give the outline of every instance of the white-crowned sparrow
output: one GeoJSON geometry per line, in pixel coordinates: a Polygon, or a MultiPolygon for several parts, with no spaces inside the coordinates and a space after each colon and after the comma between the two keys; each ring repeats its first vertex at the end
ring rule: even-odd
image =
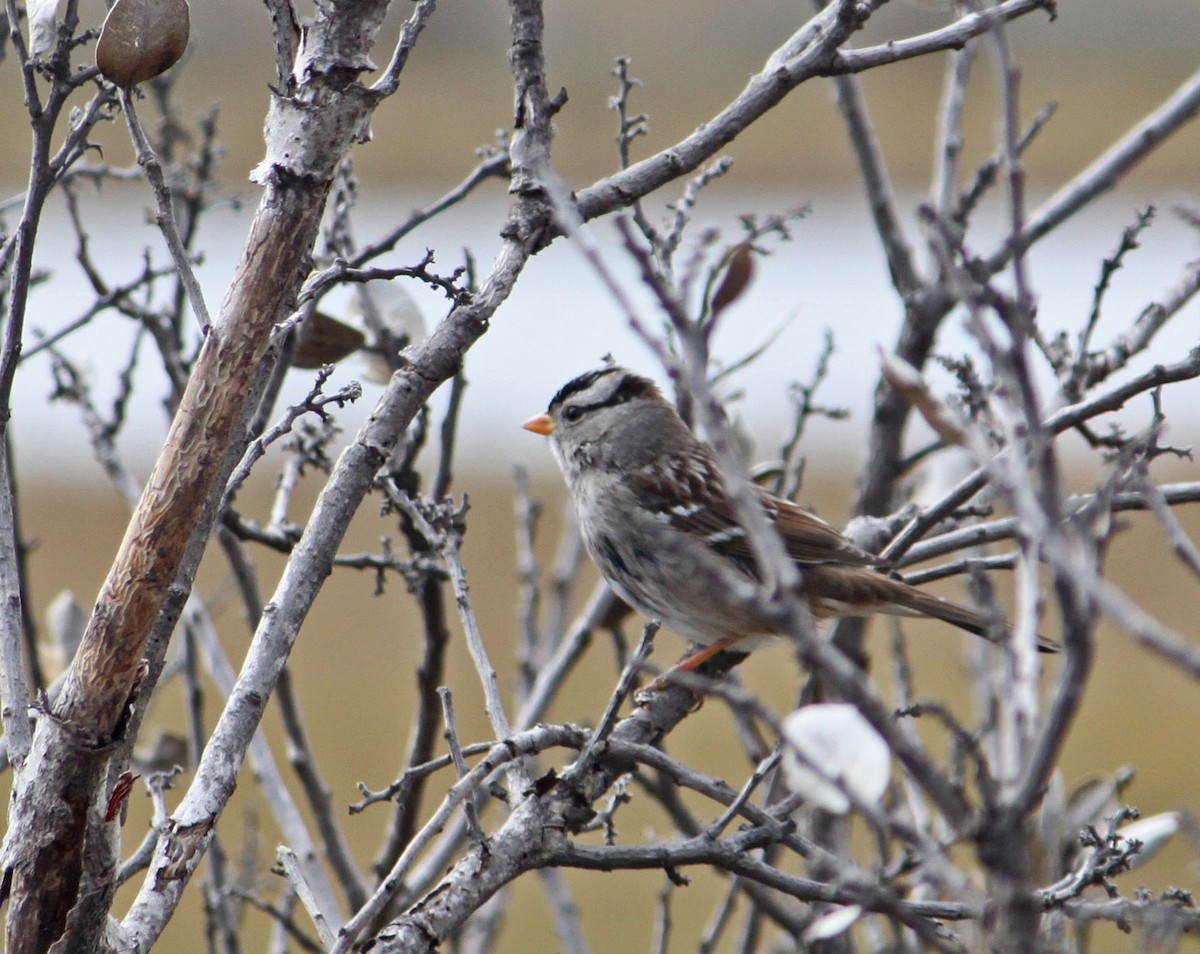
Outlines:
{"type": "MultiPolygon", "coordinates": [[[[635,609],[704,648],[679,665],[689,670],[722,650],[750,651],[772,635],[770,622],[757,611],[751,598],[757,577],[755,558],[711,449],[694,435],[651,380],[612,365],[583,374],[566,384],[552,399],[547,411],[526,421],[524,428],[549,437],[552,449],[568,483],[586,547],[608,583],[635,609]]],[[[991,635],[982,617],[971,609],[920,590],[886,573],[883,561],[853,544],[833,527],[789,501],[755,487],[764,508],[801,574],[801,592],[815,617],[867,615],[873,613],[934,617],[982,637],[991,635]]],[[[1042,640],[1040,648],[1052,650],[1054,645],[1042,640]]]]}

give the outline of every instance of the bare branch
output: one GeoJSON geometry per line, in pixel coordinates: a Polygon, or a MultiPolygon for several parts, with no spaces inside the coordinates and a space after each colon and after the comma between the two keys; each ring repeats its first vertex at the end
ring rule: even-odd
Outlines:
{"type": "Polygon", "coordinates": [[[637,847],[590,846],[568,842],[550,857],[554,864],[601,870],[683,867],[698,864],[713,865],[777,889],[802,901],[861,905],[868,910],[876,910],[896,917],[915,930],[929,943],[934,943],[940,932],[926,919],[955,920],[979,916],[977,912],[955,904],[888,899],[875,885],[848,883],[833,885],[789,875],[768,865],[752,860],[751,849],[764,846],[776,836],[770,828],[750,828],[723,840],[714,840],[705,836],[665,846],[637,847]]]}
{"type": "Polygon", "coordinates": [[[1126,365],[1131,358],[1145,351],[1168,320],[1176,315],[1200,290],[1200,261],[1194,261],[1184,268],[1177,282],[1157,301],[1149,305],[1141,312],[1130,330],[1117,338],[1106,348],[1097,354],[1090,356],[1089,367],[1084,386],[1089,389],[1126,365]]]}
{"type": "Polygon", "coordinates": [[[17,555],[19,543],[17,539],[9,454],[9,439],[4,435],[0,440],[0,697],[3,707],[1,711],[9,760],[17,767],[23,762],[29,750],[32,736],[28,713],[29,695],[22,653],[21,585],[17,555]]]}
{"type": "Polygon", "coordinates": [[[658,624],[652,622],[645,625],[642,637],[637,648],[630,658],[597,726],[575,762],[575,771],[581,771],[589,764],[597,745],[603,742],[611,732],[616,722],[617,713],[621,704],[633,689],[634,682],[653,646],[653,638],[658,629],[658,624]]]}
{"type": "Polygon", "coordinates": [[[977,49],[975,42],[969,42],[948,57],[942,97],[942,107],[939,118],[939,130],[935,145],[933,172],[930,194],[934,207],[943,218],[949,218],[951,205],[956,189],[959,157],[963,146],[962,122],[970,76],[977,49]]]}
{"type": "Polygon", "coordinates": [[[1091,378],[1090,353],[1091,340],[1099,321],[1103,302],[1114,273],[1122,267],[1125,257],[1137,247],[1140,234],[1151,224],[1155,213],[1154,206],[1148,206],[1138,214],[1136,222],[1123,230],[1118,247],[1113,254],[1102,262],[1101,271],[1094,293],[1092,307],[1083,330],[1079,336],[1076,354],[1063,385],[1064,393],[1074,400],[1078,400],[1082,394],[1081,384],[1091,378]]]}
{"type": "MultiPolygon", "coordinates": [[[[1161,330],[1200,290],[1196,264],[1106,343],[1096,341],[1110,278],[1137,241],[1135,225],[1100,270],[1090,319],[1049,339],[1038,326],[1028,246],[1090,203],[1200,109],[1200,73],[1033,216],[1024,211],[1026,150],[1050,112],[1019,126],[1017,65],[1005,24],[1054,7],[1049,0],[1002,0],[956,8],[939,28],[853,50],[849,45],[883,0],[831,0],[790,33],[716,115],[696,117],[692,133],[637,162],[633,142],[649,130],[627,60],[616,61],[617,171],[576,193],[550,160],[566,93],[548,85],[543,0],[510,0],[514,122],[447,194],[380,227],[370,245],[356,243],[360,194],[347,149],[369,137],[374,107],[396,91],[435,2],[416,0],[381,71],[371,64],[390,0],[315,5],[302,28],[294,0],[268,0],[274,72],[260,205],[223,306],[201,341],[184,333],[201,220],[218,180],[215,111],[192,129],[179,121],[169,78],[145,88],[164,124],[152,152],[125,92],[129,129],[152,182],[175,269],[153,267],[149,248],[117,282],[108,276],[84,187],[109,188],[144,172],[107,163],[92,134],[119,97],[91,68],[71,66],[96,35],[78,27],[78,0],[66,0],[52,49],[26,50],[20,18],[48,16],[4,0],[4,48],[21,74],[32,136],[28,185],[0,211],[11,233],[1,238],[0,438],[8,435],[14,381],[50,363],[56,395],[78,405],[100,464],[136,510],[73,663],[28,712],[20,633],[35,652],[14,493],[0,488],[0,696],[15,773],[0,892],[8,897],[8,949],[150,950],[188,891],[200,891],[214,946],[234,952],[247,905],[273,919],[271,948],[482,951],[497,944],[516,880],[537,873],[564,950],[587,954],[585,897],[573,898],[563,867],[662,871],[659,947],[689,942],[758,951],[772,920],[795,947],[1016,951],[1053,945],[1075,926],[1106,918],[1168,940],[1193,927],[1183,892],[1121,894],[1120,871],[1146,856],[1136,838],[1117,835],[1129,773],[1066,790],[1060,758],[1089,684],[1097,621],[1106,617],[1152,654],[1200,679],[1196,643],[1134,603],[1135,589],[1101,574],[1123,510],[1146,510],[1155,554],[1174,554],[1189,581],[1200,577],[1200,552],[1176,506],[1200,500],[1200,482],[1160,483],[1148,468],[1161,455],[1187,453],[1162,443],[1170,397],[1200,377],[1200,353],[1153,355],[1161,330]],[[540,510],[518,478],[518,683],[506,698],[468,588],[467,505],[451,502],[470,351],[494,322],[530,258],[564,234],[610,290],[619,316],[661,361],[685,415],[714,445],[764,584],[739,590],[772,632],[786,635],[806,680],[798,700],[850,702],[885,741],[892,759],[887,794],[866,800],[823,763],[811,766],[848,797],[852,823],[786,791],[771,750],[782,720],[731,672],[739,657],[720,656],[619,716],[649,654],[652,621],[635,652],[622,627],[631,610],[602,585],[583,595],[584,547],[569,516],[552,559],[536,536],[540,510]],[[856,619],[816,632],[797,569],[767,519],[720,401],[781,338],[720,353],[746,306],[753,261],[797,216],[754,212],[731,242],[697,218],[732,164],[720,151],[802,85],[832,77],[899,305],[889,368],[877,387],[850,538],[897,568],[951,553],[909,581],[963,574],[996,642],[969,654],[974,710],[968,718],[909,665],[899,623],[893,626],[893,695],[872,673],[856,619]],[[394,677],[412,725],[404,758],[350,812],[386,801],[372,874],[360,874],[286,667],[325,581],[337,566],[365,571],[378,592],[402,582],[420,614],[416,688],[394,677]],[[367,282],[395,277],[422,282],[448,303],[440,319],[377,341],[380,308],[363,304],[364,345],[385,388],[356,435],[343,442],[336,414],[357,392],[324,393],[325,371],[296,407],[278,409],[284,376],[319,301],[335,289],[367,301],[367,282]],[[948,53],[929,207],[903,222],[857,73],[933,52],[948,53]],[[440,213],[475,198],[490,179],[507,180],[511,201],[491,263],[436,266],[441,247],[399,265],[384,259],[440,213]],[[195,775],[168,814],[166,756],[133,749],[151,700],[173,670],[166,648],[180,617],[195,775]],[[57,187],[89,298],[69,307],[24,350],[26,311],[39,283],[34,244],[57,187]],[[255,633],[237,674],[191,584],[217,522],[229,571],[255,633]],[[117,450],[142,393],[150,356],[165,372],[173,427],[144,492],[117,450]],[[246,767],[286,846],[287,877],[259,895],[259,823],[251,819],[241,858],[226,858],[224,811],[246,767]],[[740,768],[727,782],[662,749],[667,737],[693,710],[699,693],[732,721],[740,768]],[[967,90],[979,42],[995,47],[999,145],[959,195],[967,90]],[[446,678],[451,591],[482,688],[492,741],[461,739],[446,678]],[[583,727],[539,723],[572,702],[563,695],[597,632],[596,671],[615,656],[614,691],[583,727]],[[62,343],[103,317],[130,321],[130,344],[94,385],[62,343]],[[952,445],[966,449],[977,470],[928,505],[896,509],[908,479],[952,445]],[[675,890],[698,864],[725,880],[724,899],[703,928],[674,916],[675,890]],[[122,865],[117,832],[133,766],[150,777],[153,826],[122,865]],[[266,516],[231,507],[267,447],[292,434],[266,516]],[[973,338],[963,355],[936,359],[958,380],[957,398],[938,395],[925,372],[944,323],[959,309],[973,338]],[[297,806],[260,728],[275,693],[306,806],[297,806]],[[999,183],[1007,236],[983,257],[973,249],[978,202],[999,183]],[[1057,460],[1074,430],[1089,444],[1094,492],[1071,495],[1057,460]],[[348,526],[365,522],[376,491],[387,523],[374,546],[341,552],[348,526]],[[267,599],[245,541],[263,544],[282,573],[267,599]],[[1132,437],[1114,412],[1149,392],[1151,423],[1132,437]],[[906,432],[915,405],[941,437],[913,453],[906,432]],[[1047,618],[1066,651],[1043,668],[1033,644],[1047,618]],[[1017,605],[1009,624],[988,572],[1011,572],[1017,605]],[[677,180],[677,200],[652,224],[641,202],[677,180]],[[215,726],[203,714],[203,663],[225,704],[215,726]],[[122,922],[109,915],[117,884],[142,880],[122,922]],[[1042,403],[1043,358],[1070,405],[1042,403]],[[592,219],[624,209],[618,248],[592,219]],[[923,226],[934,257],[920,258],[904,232],[923,226]],[[644,289],[631,289],[613,255],[640,268],[644,289]],[[448,382],[448,411],[438,423],[428,401],[448,382]],[[651,837],[629,816],[631,802],[653,814],[651,837]],[[1087,901],[1089,885],[1110,892],[1107,906],[1087,901]],[[303,904],[320,936],[296,924],[303,904]],[[443,719],[449,755],[434,756],[443,719]],[[1102,384],[1143,354],[1143,367],[1102,384]]],[[[802,481],[806,423],[843,412],[817,403],[817,388],[834,369],[832,337],[802,387],[782,461],[756,475],[792,497],[802,481]]],[[[1151,837],[1197,836],[1176,816],[1151,837]]]]}
{"type": "Polygon", "coordinates": [[[1011,239],[987,261],[991,272],[999,271],[1018,248],[1026,249],[1090,203],[1093,199],[1114,187],[1122,177],[1180,127],[1190,121],[1200,109],[1200,70],[1182,83],[1161,106],[1136,125],[1102,155],[1030,215],[1023,231],[1015,242],[1011,239]]]}
{"type": "Polygon", "coordinates": [[[380,77],[370,88],[370,92],[381,98],[392,95],[398,89],[401,74],[406,64],[408,56],[429,20],[436,6],[435,0],[418,0],[412,12],[403,25],[390,62],[380,77]]]}
{"type": "Polygon", "coordinates": [[[698,168],[738,135],[756,119],[780,102],[792,89],[826,69],[838,45],[846,39],[857,24],[838,16],[840,4],[830,5],[776,52],[763,71],[754,75],[740,95],[718,114],[685,139],[665,150],[578,192],[576,199],[579,216],[586,221],[622,207],[669,182],[698,168]]]}
{"type": "MultiPolygon", "coordinates": [[[[444,735],[449,749],[451,759],[460,780],[466,776],[469,770],[460,747],[451,693],[447,687],[439,687],[438,694],[441,702],[445,729],[444,735]]],[[[463,802],[464,816],[472,839],[479,844],[485,842],[486,838],[480,826],[474,803],[469,799],[463,802]]]]}
{"type": "MultiPolygon", "coordinates": [[[[1190,380],[1200,376],[1200,348],[1187,359],[1171,366],[1157,366],[1123,385],[1055,412],[1044,421],[1043,426],[1049,433],[1060,433],[1100,414],[1121,409],[1132,398],[1168,383],[1190,380]]],[[[964,478],[938,502],[917,516],[898,534],[894,537],[880,555],[885,559],[894,560],[907,551],[914,542],[968,501],[986,485],[986,476],[981,468],[964,478]]]]}
{"type": "Polygon", "coordinates": [[[290,849],[280,846],[275,854],[277,863],[316,927],[322,947],[326,948],[334,943],[335,931],[328,922],[307,882],[294,852],[290,849]]]}
{"type": "Polygon", "coordinates": [[[203,334],[207,334],[211,325],[211,319],[189,257],[180,235],[174,212],[172,197],[164,179],[161,165],[138,121],[130,91],[126,89],[121,91],[121,100],[135,148],[139,165],[143,167],[155,193],[159,208],[158,223],[187,294],[188,299],[203,334]]]}
{"type": "Polygon", "coordinates": [[[981,11],[968,13],[949,26],[918,36],[855,50],[840,50],[833,57],[827,69],[828,74],[860,72],[888,64],[948,49],[961,49],[969,40],[992,30],[995,24],[1002,24],[1038,10],[1044,10],[1053,13],[1054,0],[1004,0],[981,11]]]}
{"type": "Polygon", "coordinates": [[[903,232],[896,209],[895,197],[887,172],[881,147],[875,135],[859,79],[847,74],[835,76],[839,109],[846,124],[876,229],[886,257],[891,278],[901,299],[906,300],[916,294],[921,285],[913,260],[913,251],[903,232]]]}

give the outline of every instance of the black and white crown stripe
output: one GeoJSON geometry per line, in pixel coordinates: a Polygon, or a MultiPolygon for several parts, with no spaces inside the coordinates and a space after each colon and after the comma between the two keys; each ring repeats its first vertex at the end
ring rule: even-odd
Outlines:
{"type": "Polygon", "coordinates": [[[570,399],[578,395],[588,403],[572,402],[569,407],[578,411],[574,416],[578,417],[580,413],[619,405],[634,398],[657,392],[657,388],[650,380],[616,367],[594,370],[581,375],[564,385],[551,400],[547,410],[552,413],[558,407],[566,405],[570,399]],[[599,385],[609,378],[615,378],[606,388],[599,385]]]}

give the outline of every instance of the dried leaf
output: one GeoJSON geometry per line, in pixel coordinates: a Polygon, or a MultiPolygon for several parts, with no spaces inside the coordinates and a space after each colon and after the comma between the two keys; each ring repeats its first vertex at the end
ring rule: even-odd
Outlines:
{"type": "Polygon", "coordinates": [[[811,803],[836,814],[845,814],[851,806],[847,791],[862,803],[874,803],[881,797],[889,782],[891,757],[887,744],[852,704],[830,703],[806,706],[789,714],[783,721],[782,729],[785,742],[782,766],[788,786],[811,803]]]}
{"type": "Polygon", "coordinates": [[[106,18],[96,48],[96,64],[103,76],[119,87],[126,89],[159,75],[179,61],[187,47],[190,30],[190,11],[186,0],[117,0],[106,18]]]}
{"type": "Polygon", "coordinates": [[[301,369],[316,369],[328,364],[334,364],[361,348],[366,343],[366,337],[360,330],[320,312],[314,312],[305,324],[301,339],[292,358],[292,366],[301,369]]]}
{"type": "Polygon", "coordinates": [[[423,340],[426,334],[424,317],[413,298],[400,281],[380,279],[357,285],[348,310],[349,314],[361,318],[364,326],[368,331],[377,333],[382,330],[395,337],[406,337],[413,342],[423,340]]]}
{"type": "Polygon", "coordinates": [[[29,0],[27,7],[30,37],[30,55],[38,57],[52,49],[55,43],[56,25],[56,12],[60,0],[29,0]]]}
{"type": "Polygon", "coordinates": [[[363,374],[365,380],[385,386],[400,366],[399,352],[402,347],[424,340],[426,333],[424,317],[412,297],[398,280],[376,280],[359,285],[348,309],[348,315],[361,319],[361,326],[367,330],[368,342],[361,352],[365,367],[363,374]]]}
{"type": "Polygon", "coordinates": [[[1085,827],[1102,824],[1103,819],[1114,814],[1119,808],[1119,785],[1116,776],[1108,774],[1099,774],[1083,778],[1068,795],[1064,814],[1065,837],[1071,839],[1072,847],[1076,844],[1078,832],[1085,827]]]}
{"type": "Polygon", "coordinates": [[[103,822],[108,823],[114,821],[118,816],[130,793],[135,782],[140,776],[126,769],[119,777],[108,799],[103,822]]]}
{"type": "Polygon", "coordinates": [[[903,359],[879,349],[882,370],[885,378],[922,416],[939,437],[948,445],[965,446],[966,438],[953,412],[931,392],[919,371],[903,359]]]}
{"type": "Polygon", "coordinates": [[[804,932],[804,941],[809,944],[838,936],[847,930],[862,915],[863,909],[860,905],[838,906],[816,918],[804,932]]]}
{"type": "Polygon", "coordinates": [[[752,279],[754,270],[753,255],[749,244],[740,244],[730,257],[724,276],[712,299],[711,306],[711,313],[714,319],[726,308],[740,298],[752,279]]]}
{"type": "Polygon", "coordinates": [[[1166,812],[1138,820],[1117,830],[1116,835],[1127,841],[1137,841],[1142,843],[1142,849],[1133,859],[1130,868],[1136,868],[1148,861],[1178,832],[1181,825],[1181,815],[1176,812],[1166,812]]]}

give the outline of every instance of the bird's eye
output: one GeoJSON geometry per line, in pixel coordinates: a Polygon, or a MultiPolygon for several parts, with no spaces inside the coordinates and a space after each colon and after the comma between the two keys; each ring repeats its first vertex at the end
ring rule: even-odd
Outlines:
{"type": "Polygon", "coordinates": [[[563,412],[563,418],[568,422],[574,422],[579,420],[583,413],[582,408],[577,405],[568,405],[563,412]]]}

